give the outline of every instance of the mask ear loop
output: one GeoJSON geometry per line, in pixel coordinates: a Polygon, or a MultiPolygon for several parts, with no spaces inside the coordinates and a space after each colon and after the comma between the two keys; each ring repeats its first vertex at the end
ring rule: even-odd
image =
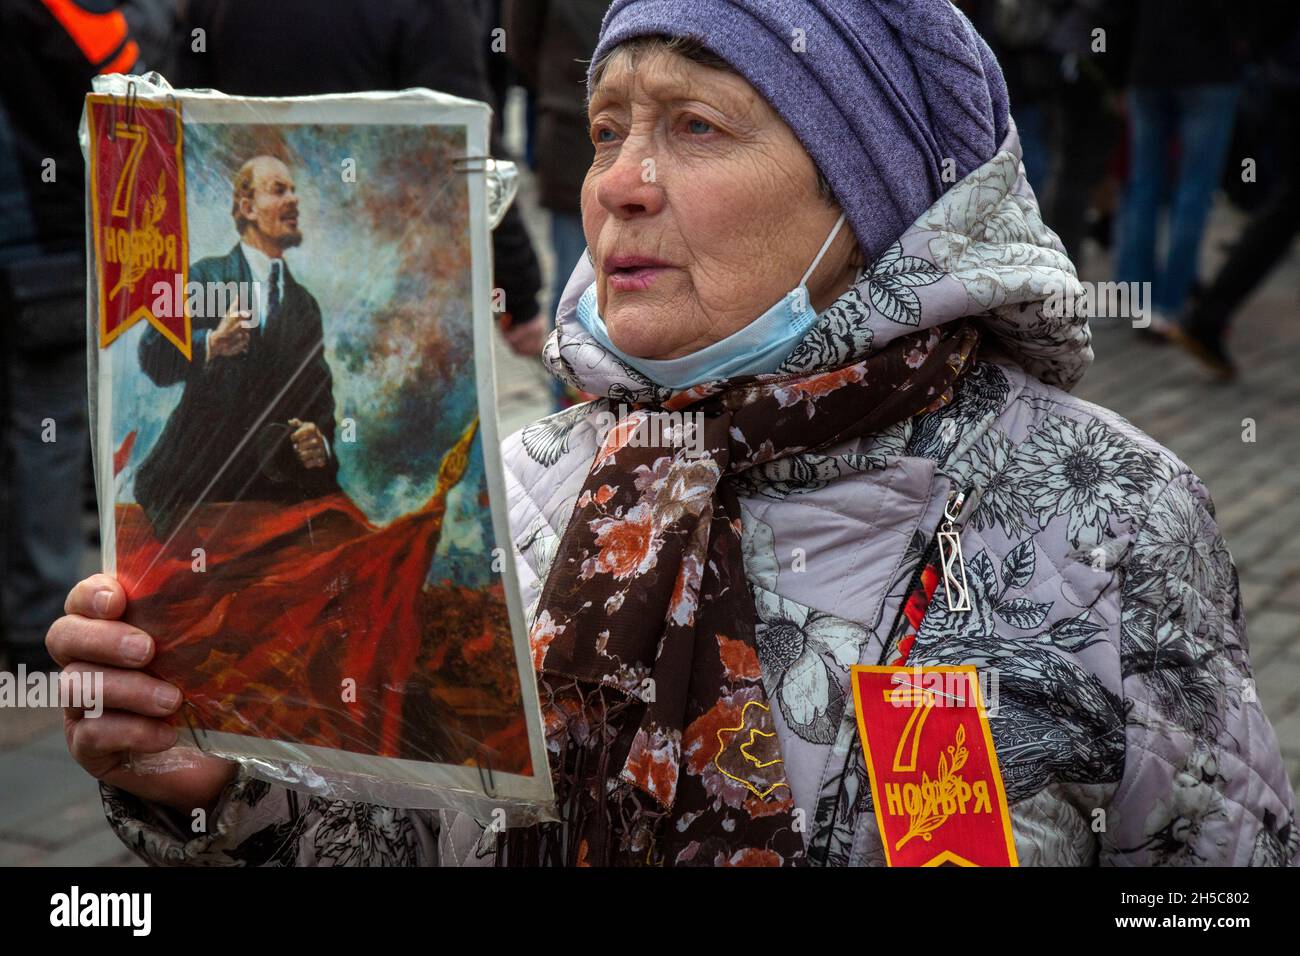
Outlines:
{"type": "Polygon", "coordinates": [[[803,287],[814,272],[835,238],[846,219],[846,213],[841,212],[838,220],[816,255],[811,265],[800,280],[799,286],[803,287]]]}

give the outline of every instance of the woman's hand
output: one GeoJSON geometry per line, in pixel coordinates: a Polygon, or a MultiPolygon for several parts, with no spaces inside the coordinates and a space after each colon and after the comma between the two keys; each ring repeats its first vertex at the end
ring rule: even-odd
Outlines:
{"type": "Polygon", "coordinates": [[[196,753],[192,766],[165,773],[137,774],[126,766],[130,753],[157,753],[171,748],[177,741],[177,730],[160,719],[177,711],[183,699],[179,688],[141,672],[154,654],[154,642],[148,635],[118,620],[126,608],[126,595],[120,584],[110,576],[97,573],[75,585],[65,603],[66,615],[53,623],[45,639],[48,651],[65,672],[103,672],[102,715],[88,718],[80,708],[65,708],[65,735],[71,756],[95,778],[146,799],[189,812],[198,807],[211,811],[225,786],[233,777],[237,766],[230,761],[196,753]]]}
{"type": "Polygon", "coordinates": [[[503,328],[503,334],[507,343],[514,353],[526,358],[539,358],[550,329],[540,311],[536,316],[524,322],[503,328]]]}

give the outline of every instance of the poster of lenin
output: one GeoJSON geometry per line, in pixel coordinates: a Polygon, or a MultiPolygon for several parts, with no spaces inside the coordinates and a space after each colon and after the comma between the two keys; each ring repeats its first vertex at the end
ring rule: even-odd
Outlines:
{"type": "Polygon", "coordinates": [[[434,807],[482,793],[486,769],[497,801],[545,799],[550,787],[505,520],[490,348],[491,306],[488,205],[481,159],[486,154],[487,107],[425,91],[268,101],[169,90],[178,141],[170,167],[171,136],[152,113],[147,123],[112,98],[87,109],[96,270],[96,455],[105,564],[128,588],[128,620],[153,635],[159,648],[150,670],[184,689],[186,702],[174,722],[194,746],[225,755],[312,769],[330,796],[329,781],[384,781],[386,794],[434,807]]]}

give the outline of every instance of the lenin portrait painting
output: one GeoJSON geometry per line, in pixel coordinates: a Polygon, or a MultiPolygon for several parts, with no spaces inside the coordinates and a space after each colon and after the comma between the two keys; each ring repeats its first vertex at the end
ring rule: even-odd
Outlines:
{"type": "Polygon", "coordinates": [[[301,244],[298,198],[290,169],[282,160],[264,154],[245,161],[234,176],[231,212],[239,239],[229,252],[193,262],[188,278],[205,294],[195,296],[191,313],[193,358],[189,361],[153,327],[146,329],[138,348],[140,367],[158,387],[183,383],[183,393],[158,441],[140,467],[135,483],[136,499],[160,536],[169,535],[197,503],[249,500],[294,503],[339,491],[337,459],[332,451],[334,408],[331,373],[324,356],[321,308],[309,291],[296,281],[284,258],[286,251],[301,244]],[[207,315],[210,300],[220,305],[207,315]]]}
{"type": "Polygon", "coordinates": [[[503,518],[490,508],[500,476],[493,407],[480,415],[482,335],[474,316],[489,309],[487,211],[472,215],[467,177],[456,163],[469,152],[470,123],[383,121],[383,105],[368,105],[360,121],[326,122],[327,109],[313,103],[299,123],[283,108],[270,123],[259,107],[231,99],[204,112],[186,105],[182,149],[188,264],[172,288],[158,287],[152,311],[185,309],[189,354],[142,320],[99,351],[97,429],[101,495],[112,500],[104,546],[129,594],[127,619],[155,637],[158,649],[149,670],[183,689],[186,702],[173,722],[202,740],[224,740],[226,753],[275,756],[321,768],[362,760],[356,772],[380,775],[372,758],[409,766],[416,761],[532,777],[536,741],[519,674],[527,639],[513,632],[498,542],[503,518]]]}

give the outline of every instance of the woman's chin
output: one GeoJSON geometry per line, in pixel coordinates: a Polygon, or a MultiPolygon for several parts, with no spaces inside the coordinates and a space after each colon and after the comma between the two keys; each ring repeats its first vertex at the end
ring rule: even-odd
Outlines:
{"type": "Polygon", "coordinates": [[[661,356],[672,348],[672,343],[665,341],[663,337],[655,334],[654,330],[663,328],[672,321],[657,310],[642,308],[620,310],[615,315],[605,317],[606,330],[614,347],[624,354],[636,358],[653,358],[661,356]]]}

